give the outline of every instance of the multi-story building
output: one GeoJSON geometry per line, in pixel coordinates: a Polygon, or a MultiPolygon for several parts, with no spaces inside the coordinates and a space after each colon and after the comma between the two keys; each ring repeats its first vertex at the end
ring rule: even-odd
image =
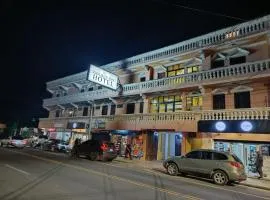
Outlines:
{"type": "Polygon", "coordinates": [[[270,15],[213,32],[169,46],[105,65],[99,67],[120,76],[121,90],[115,91],[87,81],[87,71],[47,82],[47,90],[52,94],[52,98],[44,99],[43,105],[49,112],[49,118],[40,118],[39,127],[48,131],[83,132],[88,133],[89,122],[92,131],[104,130],[99,135],[109,133],[117,137],[113,139],[120,143],[132,141],[137,144],[133,147],[143,150],[143,160],[162,159],[172,155],[179,155],[195,148],[213,148],[233,151],[240,157],[251,172],[256,150],[261,149],[265,155],[269,156],[270,132],[270,125],[269,121],[270,113],[269,105],[270,100],[270,15]],[[124,139],[123,135],[129,136],[124,139]]]}

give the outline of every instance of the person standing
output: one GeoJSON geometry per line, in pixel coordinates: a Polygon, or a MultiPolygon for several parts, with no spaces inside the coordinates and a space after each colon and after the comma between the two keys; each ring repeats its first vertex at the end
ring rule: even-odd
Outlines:
{"type": "Polygon", "coordinates": [[[128,158],[129,156],[130,160],[132,160],[132,158],[131,151],[132,153],[131,145],[129,144],[127,144],[125,153],[125,157],[128,158]]]}
{"type": "Polygon", "coordinates": [[[263,157],[260,151],[257,151],[256,162],[256,169],[260,176],[257,178],[260,178],[258,179],[263,178],[263,173],[262,169],[263,165],[263,157]]]}

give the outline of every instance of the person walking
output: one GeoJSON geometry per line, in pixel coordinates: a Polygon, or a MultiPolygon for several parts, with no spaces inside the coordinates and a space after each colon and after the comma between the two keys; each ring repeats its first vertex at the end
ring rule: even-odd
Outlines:
{"type": "Polygon", "coordinates": [[[257,151],[256,161],[255,165],[256,163],[256,169],[260,176],[258,177],[259,179],[263,178],[263,173],[262,169],[263,165],[263,157],[260,151],[257,151]]]}
{"type": "Polygon", "coordinates": [[[132,160],[131,150],[132,152],[131,146],[132,145],[128,144],[127,143],[125,153],[125,157],[128,158],[129,156],[130,160],[132,160]]]}

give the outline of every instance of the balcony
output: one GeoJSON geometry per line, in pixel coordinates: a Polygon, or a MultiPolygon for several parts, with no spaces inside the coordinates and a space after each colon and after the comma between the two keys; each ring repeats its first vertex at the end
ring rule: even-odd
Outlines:
{"type": "MultiPolygon", "coordinates": [[[[270,29],[270,15],[268,15],[263,17],[229,27],[216,31],[197,37],[169,46],[152,51],[125,59],[125,64],[129,67],[140,65],[145,65],[159,60],[171,58],[185,52],[191,51],[205,47],[210,46],[221,44],[234,38],[235,39],[266,31],[270,29]]],[[[47,83],[47,88],[51,89],[60,85],[64,84],[68,84],[77,81],[85,80],[87,72],[86,71],[73,75],[52,81],[47,83]]],[[[122,66],[123,62],[121,61],[117,61],[100,67],[110,71],[112,71],[122,66]]]]}
{"type": "MultiPolygon", "coordinates": [[[[189,74],[182,75],[160,79],[137,83],[123,85],[123,96],[136,95],[155,92],[166,91],[176,89],[186,88],[197,87],[204,85],[216,84],[249,79],[256,79],[270,76],[270,59],[256,62],[246,63],[220,68],[189,74]]],[[[72,95],[61,97],[46,99],[43,102],[43,106],[48,107],[57,105],[88,101],[102,99],[111,97],[115,97],[120,96],[118,92],[107,89],[100,90],[92,91],[89,92],[79,93],[72,95]]]]}
{"type": "MultiPolygon", "coordinates": [[[[152,129],[173,129],[177,131],[188,132],[197,132],[197,122],[200,120],[249,120],[270,119],[270,107],[264,108],[237,109],[219,110],[205,110],[197,112],[189,111],[184,111],[172,113],[166,113],[144,114],[119,115],[113,116],[94,116],[93,118],[92,127],[95,128],[97,123],[104,123],[106,129],[127,129],[131,130],[152,129]]],[[[89,117],[84,117],[80,116],[71,118],[68,117],[64,118],[41,118],[39,128],[53,128],[54,121],[58,124],[61,120],[65,124],[70,121],[71,122],[76,122],[74,121],[89,123],[89,117]]]]}

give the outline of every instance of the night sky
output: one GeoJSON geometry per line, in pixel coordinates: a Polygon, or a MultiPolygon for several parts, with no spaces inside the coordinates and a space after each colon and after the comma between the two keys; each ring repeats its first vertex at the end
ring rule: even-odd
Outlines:
{"type": "Polygon", "coordinates": [[[130,0],[122,1],[118,0],[110,1],[97,0],[79,1],[50,1],[4,0],[1,9],[1,42],[0,46],[1,50],[0,64],[1,68],[0,121],[8,123],[16,121],[21,125],[28,125],[32,118],[47,117],[48,113],[42,107],[42,99],[50,97],[45,88],[45,82],[86,70],[91,62],[98,66],[175,43],[225,27],[265,15],[270,13],[265,1],[241,0],[196,0],[130,0]],[[220,16],[213,13],[223,14],[241,19],[220,16]],[[199,11],[187,8],[194,8],[210,12],[199,11]]]}

